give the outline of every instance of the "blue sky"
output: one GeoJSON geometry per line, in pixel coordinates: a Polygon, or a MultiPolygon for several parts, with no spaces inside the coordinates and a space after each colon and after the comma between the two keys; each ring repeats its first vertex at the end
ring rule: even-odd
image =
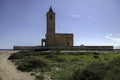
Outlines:
{"type": "Polygon", "coordinates": [[[53,9],[56,14],[56,32],[59,33],[74,33],[74,45],[78,45],[78,46],[82,44],[87,45],[113,45],[116,47],[120,46],[120,0],[0,0],[0,49],[7,48],[13,48],[14,45],[27,46],[25,45],[32,46],[41,45],[41,41],[40,40],[45,37],[46,29],[46,13],[49,9],[51,5],[53,9]]]}

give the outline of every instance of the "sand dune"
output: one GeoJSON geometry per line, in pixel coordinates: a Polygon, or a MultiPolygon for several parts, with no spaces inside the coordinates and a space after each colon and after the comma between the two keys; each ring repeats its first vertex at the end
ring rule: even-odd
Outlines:
{"type": "Polygon", "coordinates": [[[31,76],[30,77],[30,73],[22,72],[18,71],[16,68],[16,67],[11,61],[7,60],[10,55],[11,54],[17,52],[15,51],[0,51],[0,77],[1,79],[0,80],[35,80],[35,77],[31,76]]]}

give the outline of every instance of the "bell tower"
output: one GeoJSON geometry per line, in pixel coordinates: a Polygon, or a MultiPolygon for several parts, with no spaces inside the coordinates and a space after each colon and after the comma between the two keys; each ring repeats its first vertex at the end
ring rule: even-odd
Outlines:
{"type": "Polygon", "coordinates": [[[46,28],[47,26],[46,30],[47,28],[46,33],[46,42],[45,46],[55,46],[55,14],[51,6],[48,12],[47,12],[46,16],[47,20],[46,18],[47,22],[46,20],[46,28]]]}

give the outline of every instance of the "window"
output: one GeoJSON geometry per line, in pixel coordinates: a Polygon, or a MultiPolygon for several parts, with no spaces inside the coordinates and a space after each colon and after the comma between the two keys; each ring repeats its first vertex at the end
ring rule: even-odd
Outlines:
{"type": "Polygon", "coordinates": [[[68,45],[70,45],[69,41],[67,44],[68,45]]]}
{"type": "Polygon", "coordinates": [[[50,16],[51,21],[53,16],[51,15],[50,15],[50,16]]]}
{"type": "Polygon", "coordinates": [[[66,38],[69,39],[69,37],[66,38]]]}

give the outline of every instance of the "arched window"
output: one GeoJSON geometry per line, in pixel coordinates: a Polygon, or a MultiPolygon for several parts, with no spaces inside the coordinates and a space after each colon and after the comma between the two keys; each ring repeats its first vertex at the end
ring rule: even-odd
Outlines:
{"type": "Polygon", "coordinates": [[[51,21],[53,17],[51,14],[50,17],[51,21]]]}

